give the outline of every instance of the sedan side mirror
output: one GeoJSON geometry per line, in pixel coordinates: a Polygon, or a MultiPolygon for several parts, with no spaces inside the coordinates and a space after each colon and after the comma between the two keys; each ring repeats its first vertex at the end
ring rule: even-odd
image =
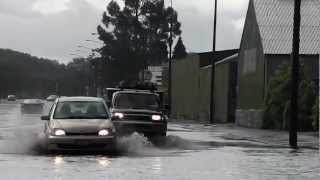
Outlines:
{"type": "Polygon", "coordinates": [[[50,120],[49,116],[47,115],[43,116],[41,116],[41,120],[47,121],[50,120]]]}

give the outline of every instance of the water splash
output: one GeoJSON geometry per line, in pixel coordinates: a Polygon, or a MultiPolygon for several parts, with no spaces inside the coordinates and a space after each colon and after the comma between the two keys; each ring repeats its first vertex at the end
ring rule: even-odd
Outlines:
{"type": "Polygon", "coordinates": [[[149,140],[148,138],[142,135],[135,132],[135,133],[132,134],[128,136],[125,136],[118,138],[117,143],[117,148],[119,153],[122,154],[132,156],[150,156],[159,155],[159,153],[161,153],[160,149],[156,148],[149,140]]]}
{"type": "Polygon", "coordinates": [[[8,137],[3,140],[0,141],[0,153],[5,154],[37,154],[44,153],[44,136],[39,133],[39,134],[27,129],[18,129],[14,130],[13,136],[8,137]]]}
{"type": "Polygon", "coordinates": [[[158,147],[162,149],[179,149],[183,150],[183,149],[187,150],[188,149],[192,149],[193,147],[193,143],[190,141],[182,138],[178,136],[173,135],[169,135],[165,137],[157,137],[153,139],[152,140],[153,143],[158,147]]]}
{"type": "Polygon", "coordinates": [[[143,134],[134,133],[132,134],[124,137],[120,137],[117,142],[117,147],[118,151],[121,155],[134,156],[165,156],[170,155],[171,151],[184,150],[188,150],[192,149],[192,144],[190,141],[183,139],[178,136],[168,135],[170,136],[158,137],[148,138],[142,135],[143,134]]]}

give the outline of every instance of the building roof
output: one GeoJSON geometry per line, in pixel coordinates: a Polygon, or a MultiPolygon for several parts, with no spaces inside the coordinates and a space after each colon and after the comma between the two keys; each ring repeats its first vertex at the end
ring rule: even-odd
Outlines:
{"type": "MultiPolygon", "coordinates": [[[[266,54],[290,54],[292,51],[293,20],[294,4],[294,0],[251,0],[253,2],[262,41],[264,52],[266,54]]],[[[302,0],[301,5],[301,19],[300,54],[320,54],[320,0],[302,0]]]]}
{"type": "MultiPolygon", "coordinates": [[[[239,51],[239,49],[229,49],[231,50],[226,50],[216,51],[215,55],[214,56],[215,62],[219,62],[219,61],[223,60],[228,57],[238,53],[239,51]]],[[[213,52],[206,52],[202,53],[198,53],[198,54],[200,57],[200,67],[204,67],[210,65],[211,65],[212,53],[213,52]]]]}
{"type": "Polygon", "coordinates": [[[237,62],[238,60],[238,58],[239,54],[237,53],[235,54],[233,54],[233,55],[226,58],[215,63],[215,65],[217,65],[233,62],[237,62]]]}

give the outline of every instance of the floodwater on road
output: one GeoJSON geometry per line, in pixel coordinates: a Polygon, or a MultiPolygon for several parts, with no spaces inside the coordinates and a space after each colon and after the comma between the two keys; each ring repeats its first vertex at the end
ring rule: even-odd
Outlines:
{"type": "MultiPolygon", "coordinates": [[[[60,152],[56,154],[48,154],[41,149],[43,123],[40,119],[41,114],[21,114],[19,103],[2,103],[0,107],[0,165],[1,179],[7,180],[38,179],[66,180],[71,179],[92,179],[96,180],[103,179],[175,179],[179,180],[192,179],[210,180],[215,179],[227,180],[240,179],[246,180],[293,179],[319,179],[319,170],[320,166],[318,149],[306,149],[292,150],[290,149],[255,145],[246,146],[252,142],[230,141],[220,137],[221,130],[212,125],[177,123],[169,123],[169,129],[167,138],[151,141],[139,134],[134,134],[118,139],[118,152],[114,154],[94,153],[79,153],[73,154],[60,152]]],[[[45,114],[51,105],[47,104],[44,111],[45,114]]]]}

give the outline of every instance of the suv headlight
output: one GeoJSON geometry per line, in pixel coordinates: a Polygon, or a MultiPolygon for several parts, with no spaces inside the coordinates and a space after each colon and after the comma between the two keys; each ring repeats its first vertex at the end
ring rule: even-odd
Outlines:
{"type": "Polygon", "coordinates": [[[161,115],[152,115],[152,120],[156,121],[160,121],[161,119],[161,115]]]}
{"type": "Polygon", "coordinates": [[[109,131],[105,129],[103,129],[99,131],[98,134],[100,136],[105,136],[109,135],[109,131]]]}
{"type": "Polygon", "coordinates": [[[116,116],[121,119],[125,116],[124,115],[123,113],[114,113],[114,116],[116,116]]]}
{"type": "Polygon", "coordinates": [[[54,131],[54,135],[58,136],[62,136],[66,135],[65,131],[60,129],[58,129],[54,131]]]}

